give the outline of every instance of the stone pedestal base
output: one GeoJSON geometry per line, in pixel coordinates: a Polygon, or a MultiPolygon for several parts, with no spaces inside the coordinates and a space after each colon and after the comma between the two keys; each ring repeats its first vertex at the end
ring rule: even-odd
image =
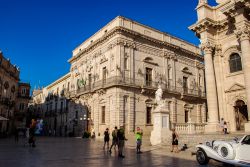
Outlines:
{"type": "Polygon", "coordinates": [[[245,123],[244,127],[245,125],[245,132],[250,132],[250,122],[246,122],[248,123],[245,123]]]}
{"type": "Polygon", "coordinates": [[[153,112],[153,126],[154,124],[153,131],[151,133],[150,141],[152,145],[156,145],[160,144],[164,142],[167,142],[171,133],[169,125],[169,113],[165,112],[153,112]]]}
{"type": "Polygon", "coordinates": [[[219,131],[219,127],[217,123],[207,123],[209,124],[205,125],[205,133],[211,133],[218,132],[219,131]]]}

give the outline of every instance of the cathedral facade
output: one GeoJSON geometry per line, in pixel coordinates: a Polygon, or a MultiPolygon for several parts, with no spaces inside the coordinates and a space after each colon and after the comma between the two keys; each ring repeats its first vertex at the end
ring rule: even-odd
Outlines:
{"type": "Polygon", "coordinates": [[[230,131],[240,131],[244,130],[250,132],[250,126],[249,122],[250,112],[250,77],[249,73],[250,67],[250,62],[249,21],[249,0],[217,0],[218,6],[210,6],[206,0],[199,0],[199,3],[197,7],[198,21],[189,28],[194,31],[201,41],[201,47],[204,54],[205,66],[208,112],[208,124],[206,128],[206,132],[213,132],[218,130],[218,122],[223,119],[229,124],[230,131]]]}

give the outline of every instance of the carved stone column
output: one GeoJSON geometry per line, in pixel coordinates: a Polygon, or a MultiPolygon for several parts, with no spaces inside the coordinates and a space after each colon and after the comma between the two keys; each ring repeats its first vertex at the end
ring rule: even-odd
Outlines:
{"type": "MultiPolygon", "coordinates": [[[[247,100],[248,116],[248,120],[250,120],[250,74],[249,76],[250,70],[250,35],[249,31],[250,31],[249,25],[244,25],[237,29],[236,35],[239,40],[241,48],[242,54],[242,60],[244,75],[245,84],[246,90],[247,100]]],[[[246,125],[245,123],[245,131],[250,132],[250,123],[249,121],[246,125]]]]}
{"type": "Polygon", "coordinates": [[[201,45],[201,47],[204,52],[205,67],[206,85],[207,102],[208,108],[208,118],[209,116],[208,124],[205,129],[206,132],[216,132],[217,130],[217,126],[219,122],[218,115],[218,106],[217,95],[216,84],[214,68],[212,55],[214,48],[214,47],[210,42],[206,42],[201,45]]]}

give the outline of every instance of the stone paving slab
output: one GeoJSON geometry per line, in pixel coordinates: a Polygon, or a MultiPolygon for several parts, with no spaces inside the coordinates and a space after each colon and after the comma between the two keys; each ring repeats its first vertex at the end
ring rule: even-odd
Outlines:
{"type": "MultiPolygon", "coordinates": [[[[167,148],[163,147],[143,147],[143,154],[137,155],[134,147],[128,145],[125,150],[125,158],[121,159],[117,157],[117,151],[113,151],[110,155],[107,150],[103,150],[103,145],[102,141],[85,139],[77,138],[53,138],[43,137],[41,138],[37,138],[37,147],[31,149],[28,145],[24,146],[24,140],[22,140],[17,144],[14,143],[14,139],[0,139],[0,167],[82,167],[86,166],[93,167],[107,167],[132,166],[155,167],[166,166],[180,167],[192,166],[197,167],[199,166],[195,160],[195,157],[191,157],[191,155],[186,155],[186,153],[171,154],[167,148]]],[[[215,166],[222,165],[213,162],[209,166],[215,166]]]]}

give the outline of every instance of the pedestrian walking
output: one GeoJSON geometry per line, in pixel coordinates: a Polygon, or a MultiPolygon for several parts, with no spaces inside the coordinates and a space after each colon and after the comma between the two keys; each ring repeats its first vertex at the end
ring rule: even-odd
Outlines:
{"type": "Polygon", "coordinates": [[[178,145],[178,139],[179,137],[175,130],[176,129],[172,129],[172,148],[171,152],[179,153],[177,152],[179,152],[178,145]]]}
{"type": "Polygon", "coordinates": [[[221,132],[224,133],[224,122],[225,124],[224,118],[221,118],[220,125],[221,132]]]}
{"type": "Polygon", "coordinates": [[[113,146],[114,148],[115,149],[118,144],[118,140],[117,135],[118,130],[116,126],[115,126],[114,130],[112,132],[112,144],[109,150],[110,153],[112,153],[111,149],[112,149],[113,146]]]}
{"type": "Polygon", "coordinates": [[[104,133],[104,144],[103,148],[104,150],[106,145],[107,145],[107,149],[109,149],[109,142],[110,138],[109,129],[107,128],[104,133]]]}
{"type": "Polygon", "coordinates": [[[141,151],[142,140],[143,132],[141,128],[139,127],[137,127],[136,138],[136,146],[137,144],[136,148],[137,154],[143,153],[141,151]]]}
{"type": "Polygon", "coordinates": [[[119,130],[117,131],[118,145],[118,157],[123,158],[125,158],[124,154],[123,156],[123,151],[125,143],[125,140],[128,140],[125,138],[125,134],[124,127],[125,126],[121,125],[119,130]]]}
{"type": "Polygon", "coordinates": [[[224,122],[224,134],[228,134],[228,129],[227,122],[224,122]]]}
{"type": "Polygon", "coordinates": [[[35,136],[36,124],[36,120],[34,119],[33,118],[30,126],[29,135],[29,145],[33,147],[37,146],[35,144],[35,136]]]}

